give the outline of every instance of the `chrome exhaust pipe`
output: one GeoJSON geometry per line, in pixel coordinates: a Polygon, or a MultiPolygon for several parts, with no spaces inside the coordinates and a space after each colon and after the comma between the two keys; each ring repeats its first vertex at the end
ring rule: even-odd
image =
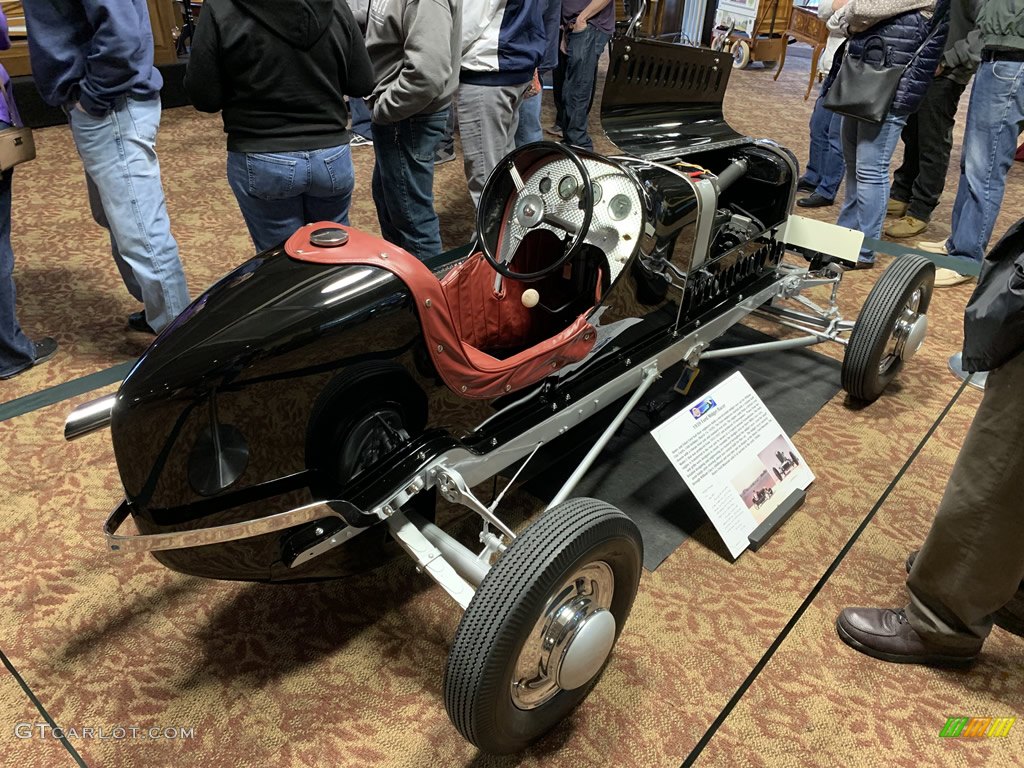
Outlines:
{"type": "Polygon", "coordinates": [[[110,424],[112,411],[116,398],[116,394],[96,399],[83,404],[74,409],[68,416],[65,423],[64,432],[65,440],[70,441],[107,426],[110,424]]]}

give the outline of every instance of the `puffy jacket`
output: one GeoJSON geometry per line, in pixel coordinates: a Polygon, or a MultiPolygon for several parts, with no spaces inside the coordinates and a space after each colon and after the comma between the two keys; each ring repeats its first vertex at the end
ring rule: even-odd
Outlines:
{"type": "Polygon", "coordinates": [[[1010,49],[1024,49],[1024,0],[986,0],[977,18],[977,26],[982,35],[983,45],[987,48],[1010,49]]]}
{"type": "MultiPolygon", "coordinates": [[[[917,110],[929,85],[933,79],[944,48],[948,27],[948,0],[940,0],[933,16],[917,11],[907,12],[881,22],[847,40],[846,53],[858,59],[862,56],[865,44],[872,37],[882,37],[886,46],[887,64],[891,66],[906,66],[931,29],[933,22],[937,19],[939,28],[922,50],[906,69],[899,83],[890,111],[894,114],[911,114],[917,110]]],[[[838,71],[843,56],[837,56],[826,84],[830,86],[838,71]]],[[[878,55],[876,43],[868,57],[872,60],[878,55]]]]}

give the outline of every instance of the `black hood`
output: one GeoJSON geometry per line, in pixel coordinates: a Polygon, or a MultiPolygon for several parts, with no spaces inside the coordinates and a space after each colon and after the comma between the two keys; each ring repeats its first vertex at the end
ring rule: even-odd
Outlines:
{"type": "Polygon", "coordinates": [[[335,0],[234,0],[237,7],[258,21],[276,35],[300,50],[308,50],[317,42],[331,22],[335,0]]]}

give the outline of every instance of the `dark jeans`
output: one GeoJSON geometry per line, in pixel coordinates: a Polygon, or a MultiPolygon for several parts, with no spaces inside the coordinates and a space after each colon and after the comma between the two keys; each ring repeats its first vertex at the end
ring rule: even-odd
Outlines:
{"type": "Polygon", "coordinates": [[[908,203],[907,215],[927,222],[938,203],[944,188],[953,141],[953,129],[959,101],[966,86],[946,77],[938,77],[933,80],[917,112],[910,116],[901,136],[905,146],[902,165],[895,171],[890,197],[895,200],[908,203]]]}
{"type": "Polygon", "coordinates": [[[384,238],[408,251],[422,260],[441,253],[439,222],[433,204],[434,157],[446,129],[449,113],[448,108],[432,114],[420,115],[390,125],[372,124],[375,155],[372,190],[381,231],[384,238]]]}
{"type": "Polygon", "coordinates": [[[824,95],[819,93],[810,120],[810,153],[805,172],[800,180],[816,186],[815,192],[828,200],[834,200],[845,172],[842,142],[842,116],[823,107],[824,95]]]}
{"type": "Polygon", "coordinates": [[[372,140],[371,123],[371,114],[363,98],[349,97],[349,107],[351,119],[351,131],[368,140],[372,140]]]}
{"type": "MultiPolygon", "coordinates": [[[[16,296],[13,276],[14,256],[10,241],[11,225],[12,178],[14,170],[9,170],[0,176],[0,376],[8,376],[31,366],[35,359],[35,348],[33,342],[26,337],[17,320],[15,313],[16,296]]],[[[6,128],[10,125],[0,122],[0,128],[6,128]]]]}
{"type": "Polygon", "coordinates": [[[593,149],[593,143],[588,133],[588,121],[596,81],[597,61],[611,36],[589,23],[584,31],[568,33],[566,73],[562,88],[562,97],[564,108],[564,139],[566,143],[589,150],[593,149]]]}

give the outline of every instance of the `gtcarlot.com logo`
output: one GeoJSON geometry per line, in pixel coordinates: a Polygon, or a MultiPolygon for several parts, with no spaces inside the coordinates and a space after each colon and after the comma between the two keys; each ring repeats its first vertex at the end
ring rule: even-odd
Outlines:
{"type": "Polygon", "coordinates": [[[1002,738],[1007,736],[1016,719],[1012,717],[993,718],[989,717],[950,717],[939,733],[940,738],[1002,738]]]}
{"type": "Polygon", "coordinates": [[[14,728],[15,737],[21,739],[37,738],[41,739],[96,740],[182,740],[195,738],[195,727],[161,726],[142,727],[138,726],[73,726],[61,727],[43,723],[20,722],[14,728]]]}

